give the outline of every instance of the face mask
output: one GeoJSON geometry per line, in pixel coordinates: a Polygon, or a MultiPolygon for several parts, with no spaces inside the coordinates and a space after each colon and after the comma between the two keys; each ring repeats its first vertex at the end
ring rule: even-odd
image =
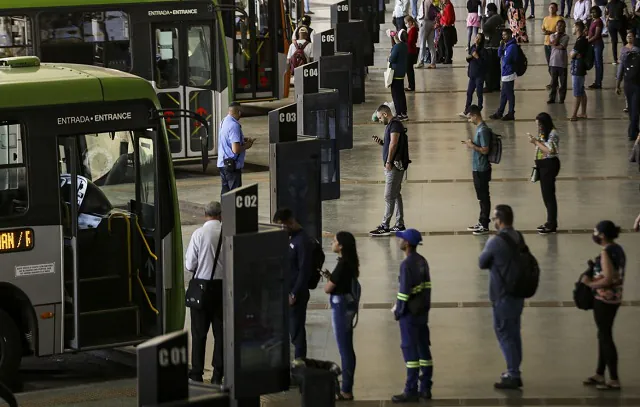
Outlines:
{"type": "Polygon", "coordinates": [[[602,241],[602,239],[601,237],[596,235],[592,235],[592,239],[596,244],[600,245],[602,241]]]}

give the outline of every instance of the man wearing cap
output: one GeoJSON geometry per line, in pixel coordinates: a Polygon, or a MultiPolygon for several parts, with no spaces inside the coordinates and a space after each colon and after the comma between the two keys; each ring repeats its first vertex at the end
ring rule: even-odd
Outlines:
{"type": "Polygon", "coordinates": [[[215,385],[220,385],[223,377],[224,360],[223,347],[223,289],[222,284],[223,266],[220,255],[221,239],[221,204],[217,202],[210,202],[205,209],[205,223],[192,234],[185,256],[185,268],[187,272],[193,273],[193,279],[202,280],[201,283],[205,285],[202,309],[191,308],[192,368],[189,374],[189,379],[202,383],[203,379],[206,344],[209,328],[212,327],[214,339],[213,366],[214,370],[211,382],[215,385]]]}
{"type": "Polygon", "coordinates": [[[418,402],[420,398],[431,399],[433,363],[430,350],[430,336],[428,324],[428,317],[431,301],[431,284],[429,267],[425,258],[416,252],[417,245],[421,244],[422,236],[415,228],[396,232],[396,236],[400,239],[400,248],[406,255],[400,267],[399,286],[396,303],[392,310],[397,321],[399,321],[401,337],[401,347],[407,369],[407,377],[404,392],[391,398],[393,403],[411,403],[418,402]]]}
{"type": "Polygon", "coordinates": [[[255,141],[255,139],[244,137],[240,123],[241,111],[239,103],[234,102],[229,105],[228,114],[221,122],[219,133],[217,166],[220,173],[222,184],[221,195],[242,186],[241,174],[245,158],[246,150],[250,149],[255,141]]]}

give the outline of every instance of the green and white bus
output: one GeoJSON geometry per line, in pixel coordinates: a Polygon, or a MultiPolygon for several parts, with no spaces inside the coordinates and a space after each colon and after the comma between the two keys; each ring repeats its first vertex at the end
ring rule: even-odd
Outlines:
{"type": "MultiPolygon", "coordinates": [[[[9,0],[0,0],[0,57],[36,55],[44,62],[78,63],[116,69],[134,74],[151,81],[163,108],[192,110],[206,117],[212,130],[208,144],[210,159],[217,155],[217,129],[231,101],[275,100],[288,96],[289,86],[286,59],[291,29],[285,22],[284,0],[9,0]]],[[[167,116],[167,126],[172,156],[175,163],[188,163],[199,160],[203,128],[194,120],[167,116]]]]}
{"type": "MultiPolygon", "coordinates": [[[[85,65],[41,63],[37,57],[0,58],[0,243],[0,382],[10,383],[14,379],[22,357],[26,355],[42,356],[136,344],[162,333],[183,329],[185,316],[181,227],[171,153],[162,110],[154,89],[147,80],[121,71],[85,65]]],[[[177,111],[177,116],[190,114],[177,111]]]]}

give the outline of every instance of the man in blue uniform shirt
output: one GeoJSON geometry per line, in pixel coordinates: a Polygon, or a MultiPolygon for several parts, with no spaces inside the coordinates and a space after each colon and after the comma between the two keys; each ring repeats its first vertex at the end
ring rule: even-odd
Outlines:
{"type": "Polygon", "coordinates": [[[221,195],[242,186],[241,174],[244,163],[246,151],[252,147],[255,139],[244,137],[241,126],[239,122],[241,115],[240,105],[236,102],[229,104],[228,114],[221,122],[219,133],[217,166],[220,173],[222,184],[221,195]]]}
{"type": "Polygon", "coordinates": [[[421,233],[414,229],[396,232],[396,236],[400,238],[400,247],[405,254],[405,260],[400,264],[399,289],[396,303],[393,308],[395,319],[399,321],[401,336],[401,345],[407,369],[407,377],[404,392],[391,398],[394,403],[418,402],[420,398],[431,399],[433,363],[430,350],[430,342],[428,322],[428,317],[431,301],[431,284],[429,267],[425,258],[416,252],[417,245],[421,244],[422,238],[421,233]]]}
{"type": "Polygon", "coordinates": [[[307,305],[310,297],[309,288],[309,280],[312,269],[312,248],[311,239],[294,217],[291,209],[283,208],[276,211],[273,217],[274,223],[283,225],[290,235],[290,271],[291,281],[289,299],[290,310],[289,314],[290,320],[290,337],[295,349],[295,359],[303,359],[307,357],[306,322],[307,305]]]}

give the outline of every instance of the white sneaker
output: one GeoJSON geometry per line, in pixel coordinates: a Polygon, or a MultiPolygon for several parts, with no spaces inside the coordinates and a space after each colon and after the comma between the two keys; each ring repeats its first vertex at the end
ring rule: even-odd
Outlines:
{"type": "Polygon", "coordinates": [[[467,227],[467,230],[470,231],[475,231],[481,229],[482,229],[482,225],[479,223],[472,226],[467,227]]]}
{"type": "Polygon", "coordinates": [[[465,112],[461,112],[457,114],[459,115],[458,116],[461,118],[468,119],[469,117],[469,115],[464,113],[465,112]]]}
{"type": "Polygon", "coordinates": [[[473,231],[473,235],[479,236],[481,235],[485,235],[489,233],[489,229],[484,227],[480,226],[480,228],[473,231]]]}

